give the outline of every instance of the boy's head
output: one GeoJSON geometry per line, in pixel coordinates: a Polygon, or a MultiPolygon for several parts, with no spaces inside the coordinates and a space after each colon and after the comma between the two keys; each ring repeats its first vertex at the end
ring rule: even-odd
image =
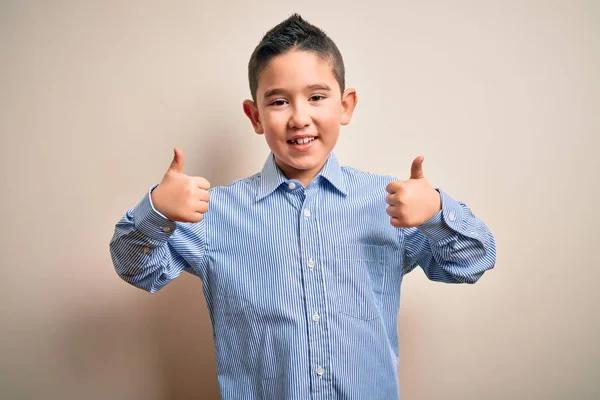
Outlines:
{"type": "Polygon", "coordinates": [[[249,80],[252,99],[244,101],[244,111],[251,121],[256,133],[264,135],[279,167],[289,179],[299,179],[305,185],[320,171],[337,141],[340,125],[349,124],[357,99],[355,89],[345,89],[344,66],[342,57],[335,43],[320,29],[295,14],[267,32],[252,54],[248,67],[249,80]]]}

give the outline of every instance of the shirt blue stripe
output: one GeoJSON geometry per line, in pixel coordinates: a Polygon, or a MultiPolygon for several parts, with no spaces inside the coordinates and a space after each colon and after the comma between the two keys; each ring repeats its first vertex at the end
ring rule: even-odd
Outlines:
{"type": "Polygon", "coordinates": [[[419,265],[430,280],[452,283],[475,283],[495,262],[495,241],[489,229],[462,203],[454,200],[441,190],[442,210],[419,228],[401,229],[392,226],[386,213],[386,185],[396,178],[363,172],[349,167],[340,167],[333,153],[320,174],[305,189],[298,180],[287,180],[277,167],[271,153],[260,173],[211,190],[210,210],[199,223],[174,223],[153,209],[149,193],[117,223],[109,248],[116,272],[127,282],[146,291],[155,292],[185,271],[201,278],[213,328],[220,394],[223,399],[354,399],[389,400],[400,396],[397,377],[398,361],[397,323],[402,277],[419,265]]]}

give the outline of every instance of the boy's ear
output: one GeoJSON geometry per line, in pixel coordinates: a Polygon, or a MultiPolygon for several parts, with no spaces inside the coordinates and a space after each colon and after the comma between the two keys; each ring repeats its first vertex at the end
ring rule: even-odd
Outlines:
{"type": "Polygon", "coordinates": [[[260,116],[255,102],[251,100],[245,100],[243,103],[243,108],[244,112],[251,122],[256,133],[259,134],[263,134],[264,132],[262,125],[260,121],[260,116]]]}
{"type": "Polygon", "coordinates": [[[353,113],[358,101],[356,90],[351,88],[347,88],[344,92],[342,96],[341,125],[347,125],[350,123],[353,113]]]}

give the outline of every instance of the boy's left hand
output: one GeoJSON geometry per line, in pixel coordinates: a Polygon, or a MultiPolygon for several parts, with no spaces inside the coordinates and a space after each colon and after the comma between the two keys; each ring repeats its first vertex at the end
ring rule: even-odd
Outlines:
{"type": "Polygon", "coordinates": [[[388,184],[385,190],[390,194],[386,197],[386,201],[389,205],[386,210],[388,215],[391,217],[390,221],[393,226],[399,228],[404,227],[406,228],[419,226],[426,222],[441,210],[441,199],[440,195],[429,183],[424,177],[422,165],[424,158],[420,155],[412,163],[410,180],[404,181],[395,181],[388,184]]]}

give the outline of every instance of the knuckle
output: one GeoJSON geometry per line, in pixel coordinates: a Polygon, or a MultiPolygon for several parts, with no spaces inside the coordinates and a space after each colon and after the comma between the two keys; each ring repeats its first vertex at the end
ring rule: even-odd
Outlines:
{"type": "Polygon", "coordinates": [[[386,191],[389,191],[387,192],[392,193],[396,191],[400,182],[396,181],[391,181],[386,187],[386,191]]]}
{"type": "Polygon", "coordinates": [[[399,204],[406,204],[407,200],[408,200],[408,196],[406,193],[402,192],[403,193],[397,193],[395,197],[395,201],[399,204]]]}
{"type": "Polygon", "coordinates": [[[388,204],[393,205],[397,205],[401,203],[402,199],[403,198],[396,193],[392,195],[390,195],[389,199],[388,204]]]}
{"type": "Polygon", "coordinates": [[[206,213],[208,211],[209,207],[208,203],[204,202],[201,202],[199,208],[199,212],[204,213],[206,213]]]}

